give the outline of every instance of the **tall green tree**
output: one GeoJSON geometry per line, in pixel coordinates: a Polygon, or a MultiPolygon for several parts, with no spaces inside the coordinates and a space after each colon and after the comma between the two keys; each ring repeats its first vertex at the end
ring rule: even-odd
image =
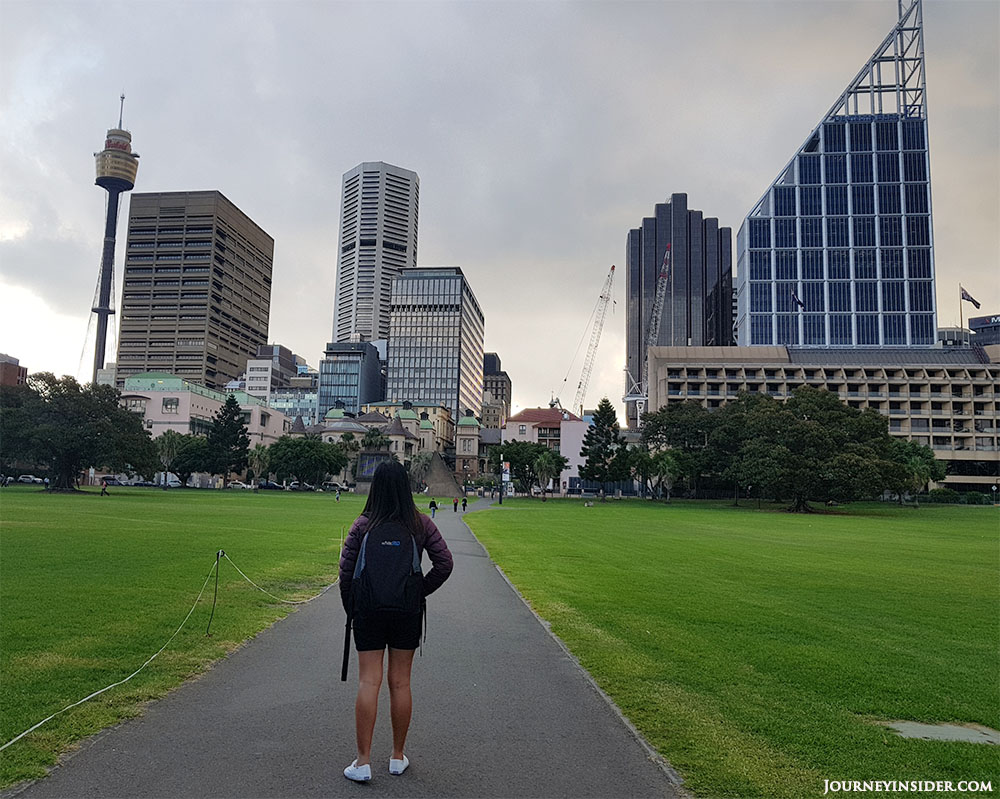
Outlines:
{"type": "Polygon", "coordinates": [[[654,452],[669,449],[673,454],[676,469],[675,476],[685,482],[690,495],[697,497],[702,478],[713,471],[715,459],[709,447],[709,437],[714,423],[713,414],[692,399],[681,403],[671,403],[654,412],[643,415],[642,441],[654,452]]]}
{"type": "Polygon", "coordinates": [[[511,480],[516,490],[523,493],[530,493],[532,487],[540,482],[535,468],[537,459],[545,452],[549,452],[556,463],[560,472],[565,469],[568,463],[567,458],[552,451],[543,444],[513,440],[492,448],[490,456],[490,466],[494,474],[499,475],[501,471],[500,456],[511,465],[511,480]]]}
{"type": "Polygon", "coordinates": [[[584,435],[580,456],[585,459],[585,463],[579,467],[579,476],[583,479],[595,481],[602,484],[602,500],[606,492],[607,484],[625,479],[629,476],[628,451],[620,433],[616,411],[606,396],[599,403],[593,417],[593,423],[584,435]]]}
{"type": "Polygon", "coordinates": [[[388,449],[390,442],[388,437],[384,435],[380,429],[376,427],[370,427],[361,439],[361,448],[365,450],[381,450],[388,449]]]}
{"type": "Polygon", "coordinates": [[[0,428],[4,437],[5,458],[12,453],[16,460],[36,464],[50,475],[52,489],[71,490],[79,474],[88,467],[105,468],[115,472],[138,473],[150,479],[159,465],[156,450],[141,417],[119,406],[120,393],[113,387],[89,384],[82,386],[72,377],[57,378],[49,372],[29,376],[27,385],[0,401],[0,428]]]}
{"type": "Polygon", "coordinates": [[[234,395],[230,394],[225,402],[215,415],[207,437],[211,474],[221,474],[226,481],[230,473],[243,471],[248,464],[249,439],[246,426],[243,421],[243,413],[234,395]]]}
{"type": "Polygon", "coordinates": [[[415,490],[422,490],[426,484],[426,480],[430,472],[433,454],[429,452],[422,452],[415,455],[410,461],[409,474],[415,490]]]}
{"type": "Polygon", "coordinates": [[[283,436],[269,447],[270,468],[279,480],[293,478],[316,485],[323,482],[327,474],[335,474],[341,471],[348,462],[348,457],[340,445],[333,443],[325,443],[316,438],[283,436]]]}
{"type": "Polygon", "coordinates": [[[172,471],[177,475],[182,487],[186,487],[191,475],[197,472],[212,472],[212,467],[208,442],[205,436],[186,435],[180,445],[172,465],[172,471]]]}

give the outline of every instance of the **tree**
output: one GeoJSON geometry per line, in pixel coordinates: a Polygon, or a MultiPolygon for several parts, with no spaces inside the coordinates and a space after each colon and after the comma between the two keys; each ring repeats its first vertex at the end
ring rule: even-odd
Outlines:
{"type": "Polygon", "coordinates": [[[699,485],[703,476],[712,470],[714,459],[709,448],[709,437],[714,421],[712,413],[692,399],[681,403],[671,403],[654,412],[645,414],[643,418],[642,441],[654,452],[669,449],[674,453],[676,477],[685,480],[691,495],[697,497],[699,485]]]}
{"type": "Polygon", "coordinates": [[[173,463],[187,436],[172,430],[165,430],[155,441],[160,462],[164,471],[164,475],[163,488],[166,489],[168,485],[166,474],[173,471],[173,463]]]}
{"type": "Polygon", "coordinates": [[[602,502],[606,489],[607,483],[626,479],[628,475],[628,456],[626,446],[620,434],[616,411],[606,396],[599,403],[593,417],[593,423],[585,433],[580,454],[586,461],[579,469],[580,478],[596,481],[602,484],[602,502]]]}
{"type": "Polygon", "coordinates": [[[426,479],[430,472],[433,454],[429,452],[424,452],[414,455],[410,462],[409,474],[415,490],[421,490],[426,483],[426,479]]]}
{"type": "Polygon", "coordinates": [[[79,473],[88,467],[104,467],[114,471],[137,472],[149,479],[157,469],[156,450],[141,417],[119,406],[120,393],[113,387],[89,384],[83,387],[72,377],[57,378],[50,373],[38,373],[29,377],[27,386],[9,393],[4,389],[4,399],[0,402],[5,458],[37,464],[50,473],[52,489],[71,490],[79,473]]]}
{"type": "Polygon", "coordinates": [[[912,494],[915,505],[919,507],[918,494],[924,490],[930,481],[940,482],[945,476],[945,467],[943,463],[935,459],[933,450],[916,442],[893,438],[888,453],[888,489],[897,495],[901,505],[906,493],[912,494]]]}
{"type": "Polygon", "coordinates": [[[269,460],[268,447],[258,442],[248,454],[248,464],[249,468],[252,472],[254,478],[259,480],[267,477],[269,460]]]}
{"type": "Polygon", "coordinates": [[[514,441],[503,442],[502,446],[493,447],[490,456],[491,469],[495,475],[501,474],[500,457],[502,453],[504,461],[510,462],[511,470],[511,478],[516,490],[528,494],[533,486],[538,483],[538,476],[535,470],[535,463],[538,457],[544,452],[550,452],[557,465],[559,473],[568,465],[568,459],[548,449],[545,445],[531,442],[514,441]]]}
{"type": "Polygon", "coordinates": [[[633,479],[642,484],[646,493],[669,500],[672,487],[672,479],[678,469],[673,453],[669,450],[652,451],[646,446],[640,443],[629,449],[629,465],[633,479]]]}
{"type": "Polygon", "coordinates": [[[172,470],[178,477],[182,487],[186,487],[191,475],[196,472],[211,472],[212,468],[208,442],[205,436],[186,435],[173,461],[172,470]]]}
{"type": "Polygon", "coordinates": [[[215,416],[207,436],[210,469],[210,473],[222,475],[225,482],[231,472],[239,472],[247,467],[249,444],[247,429],[243,421],[243,413],[234,395],[230,394],[215,416]]]}
{"type": "Polygon", "coordinates": [[[538,454],[534,461],[534,471],[540,488],[542,492],[542,500],[546,500],[546,492],[548,485],[551,480],[558,480],[563,468],[565,468],[566,459],[556,455],[547,447],[544,451],[538,454]],[[563,461],[562,465],[557,461],[563,461]]]}
{"type": "Polygon", "coordinates": [[[293,438],[285,435],[269,447],[270,468],[280,481],[291,477],[303,482],[322,483],[327,474],[334,474],[339,472],[346,466],[348,459],[341,446],[334,443],[325,443],[318,439],[306,437],[293,438]]]}
{"type": "Polygon", "coordinates": [[[380,429],[376,427],[370,427],[362,438],[361,444],[361,448],[365,450],[379,450],[388,449],[390,442],[388,437],[384,435],[380,429]]]}

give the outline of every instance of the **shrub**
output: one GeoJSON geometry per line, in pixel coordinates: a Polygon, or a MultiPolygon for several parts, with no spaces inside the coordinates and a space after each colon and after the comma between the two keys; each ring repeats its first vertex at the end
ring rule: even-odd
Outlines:
{"type": "Polygon", "coordinates": [[[960,495],[955,490],[948,488],[936,488],[930,490],[926,498],[928,502],[937,503],[958,503],[960,499],[960,495]]]}
{"type": "Polygon", "coordinates": [[[981,492],[971,491],[963,493],[962,500],[966,505],[978,505],[987,504],[987,496],[981,492]]]}

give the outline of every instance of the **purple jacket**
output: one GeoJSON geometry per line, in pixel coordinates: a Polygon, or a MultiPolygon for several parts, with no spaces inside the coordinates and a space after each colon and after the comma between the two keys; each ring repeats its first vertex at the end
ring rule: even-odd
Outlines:
{"type": "MultiPolygon", "coordinates": [[[[420,514],[425,533],[423,542],[417,540],[417,547],[422,559],[423,551],[427,552],[432,565],[431,571],[425,575],[423,580],[424,596],[431,594],[447,580],[453,570],[453,558],[438,528],[429,517],[420,514]]],[[[355,567],[361,544],[369,523],[366,516],[362,515],[352,525],[343,546],[339,563],[339,584],[343,603],[346,610],[355,567]]]]}

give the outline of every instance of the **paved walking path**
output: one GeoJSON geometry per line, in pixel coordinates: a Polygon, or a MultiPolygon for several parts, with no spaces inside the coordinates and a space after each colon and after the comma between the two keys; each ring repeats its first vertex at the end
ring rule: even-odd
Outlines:
{"type": "Polygon", "coordinates": [[[402,777],[387,773],[390,744],[387,687],[383,687],[373,750],[373,781],[363,786],[343,778],[342,769],[354,758],[354,702],[358,666],[352,661],[348,683],[339,682],[344,618],[336,588],[292,614],[205,674],[152,705],[143,716],[95,737],[47,777],[18,794],[18,798],[67,797],[676,797],[682,795],[575,663],[551,637],[504,580],[461,518],[449,508],[438,512],[436,520],[456,559],[452,578],[429,601],[429,630],[424,652],[413,661],[414,715],[406,748],[412,764],[402,777]]]}

